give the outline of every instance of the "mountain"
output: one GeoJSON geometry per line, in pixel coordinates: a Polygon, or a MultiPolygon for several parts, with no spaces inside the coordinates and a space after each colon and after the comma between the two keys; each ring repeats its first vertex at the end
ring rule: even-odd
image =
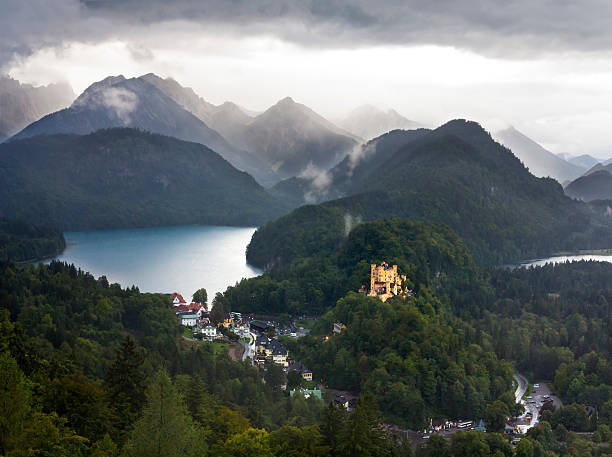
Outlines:
{"type": "Polygon", "coordinates": [[[272,193],[292,203],[294,207],[305,203],[314,203],[330,200],[344,196],[358,190],[360,185],[377,169],[379,164],[383,163],[387,160],[401,147],[429,132],[429,130],[423,128],[415,130],[395,130],[384,134],[352,150],[341,162],[330,170],[307,176],[289,178],[280,182],[271,189],[272,193]]]}
{"type": "Polygon", "coordinates": [[[585,201],[600,200],[612,200],[612,164],[605,167],[599,164],[586,174],[571,182],[565,189],[566,195],[585,201]]]}
{"type": "Polygon", "coordinates": [[[282,179],[313,171],[326,170],[337,163],[359,143],[360,139],[342,130],[306,106],[298,103],[287,96],[248,123],[243,130],[238,144],[267,162],[282,179]]]}
{"type": "Polygon", "coordinates": [[[545,177],[549,176],[557,180],[562,183],[566,181],[575,179],[585,171],[585,168],[567,162],[551,152],[545,149],[537,143],[512,127],[498,132],[493,136],[501,143],[507,147],[522,161],[532,174],[538,177],[545,177]]]}
{"type": "Polygon", "coordinates": [[[392,109],[385,111],[371,105],[363,105],[351,111],[344,119],[338,121],[338,125],[353,134],[365,139],[372,139],[392,130],[401,129],[406,130],[415,129],[421,126],[416,122],[408,119],[401,115],[396,111],[392,109]]]}
{"type": "Polygon", "coordinates": [[[566,158],[565,160],[581,168],[589,169],[602,161],[592,156],[587,154],[582,155],[573,157],[566,158]]]}
{"type": "Polygon", "coordinates": [[[193,91],[183,88],[172,80],[166,80],[148,75],[138,78],[125,79],[122,75],[108,78],[91,85],[74,101],[70,107],[46,116],[38,121],[31,124],[15,136],[16,140],[42,134],[71,133],[83,135],[101,129],[117,127],[130,127],[170,136],[184,140],[202,143],[217,152],[237,168],[249,172],[258,179],[267,180],[271,174],[269,168],[254,156],[229,144],[219,133],[208,126],[188,109],[174,99],[174,96],[195,110],[207,105],[202,99],[199,106],[193,99],[193,91]]]}
{"type": "Polygon", "coordinates": [[[247,173],[239,171],[215,152],[203,145],[131,129],[108,129],[81,136],[72,134],[41,135],[0,145],[0,172],[5,178],[0,181],[0,216],[26,220],[33,224],[50,225],[66,230],[156,226],[186,224],[243,225],[258,225],[283,213],[286,209],[273,198],[247,173]]]}
{"type": "Polygon", "coordinates": [[[0,142],[13,135],[32,122],[49,113],[68,106],[74,100],[75,96],[70,86],[64,83],[35,87],[29,84],[22,84],[18,81],[7,76],[0,76],[0,142]]]}
{"type": "Polygon", "coordinates": [[[257,230],[247,251],[249,263],[268,268],[289,263],[294,259],[309,255],[322,245],[337,246],[351,227],[361,221],[394,217],[436,221],[446,224],[459,234],[479,263],[491,265],[549,254],[559,250],[586,249],[597,246],[604,247],[612,243],[612,232],[608,222],[603,221],[584,203],[575,201],[564,195],[562,187],[552,179],[534,177],[510,151],[496,142],[477,123],[460,120],[455,120],[410,141],[385,160],[372,159],[370,174],[352,187],[345,197],[313,206],[308,204],[257,230]]]}

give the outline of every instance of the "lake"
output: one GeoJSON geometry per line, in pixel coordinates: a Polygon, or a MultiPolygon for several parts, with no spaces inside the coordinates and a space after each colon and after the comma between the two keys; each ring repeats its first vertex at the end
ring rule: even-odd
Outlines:
{"type": "Polygon", "coordinates": [[[207,289],[210,304],[216,292],[222,292],[242,279],[260,275],[262,271],[246,263],[245,250],[256,228],[207,226],[178,226],[139,229],[66,232],[67,249],[55,259],[74,264],[97,277],[105,274],[110,283],[117,282],[124,287],[137,286],[141,292],[157,292],[170,293],[177,291],[188,301],[196,290],[202,287],[207,289]]]}
{"type": "Polygon", "coordinates": [[[563,255],[550,257],[542,259],[538,259],[526,261],[520,263],[512,266],[513,267],[519,267],[540,266],[544,265],[548,263],[560,263],[585,260],[586,261],[591,261],[612,262],[612,255],[605,255],[583,254],[578,254],[576,255],[563,255]]]}

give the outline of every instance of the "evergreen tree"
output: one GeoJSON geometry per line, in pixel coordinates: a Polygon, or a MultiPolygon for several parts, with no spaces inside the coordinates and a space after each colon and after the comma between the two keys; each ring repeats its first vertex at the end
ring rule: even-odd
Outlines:
{"type": "Polygon", "coordinates": [[[142,416],[136,423],[124,448],[124,453],[131,457],[178,457],[201,456],[205,450],[203,433],[193,422],[183,400],[165,371],[158,371],[146,392],[147,401],[142,416]]]}
{"type": "Polygon", "coordinates": [[[370,394],[364,394],[359,398],[354,412],[349,416],[345,426],[340,435],[340,442],[338,446],[338,455],[345,457],[380,457],[392,455],[392,447],[385,432],[381,427],[380,422],[380,414],[374,397],[370,394]]]}
{"type": "Polygon", "coordinates": [[[16,361],[7,353],[2,353],[0,356],[0,455],[5,455],[9,450],[13,448],[20,434],[29,411],[29,393],[26,384],[26,380],[23,374],[17,365],[16,361]]]}
{"type": "Polygon", "coordinates": [[[117,351],[115,360],[108,370],[106,380],[107,392],[116,417],[116,425],[119,430],[124,430],[132,424],[144,402],[144,382],[145,376],[141,369],[144,359],[132,338],[128,336],[125,340],[121,348],[117,351]]]}

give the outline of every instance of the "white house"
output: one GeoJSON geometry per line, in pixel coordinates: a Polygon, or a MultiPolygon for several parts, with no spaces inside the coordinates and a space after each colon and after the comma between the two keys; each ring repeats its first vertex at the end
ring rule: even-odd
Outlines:
{"type": "Polygon", "coordinates": [[[217,336],[217,328],[210,324],[208,324],[202,328],[202,333],[206,339],[215,339],[217,336]]]}
{"type": "Polygon", "coordinates": [[[196,326],[197,320],[197,315],[193,313],[183,313],[178,316],[180,321],[181,325],[189,327],[193,327],[196,326]]]}

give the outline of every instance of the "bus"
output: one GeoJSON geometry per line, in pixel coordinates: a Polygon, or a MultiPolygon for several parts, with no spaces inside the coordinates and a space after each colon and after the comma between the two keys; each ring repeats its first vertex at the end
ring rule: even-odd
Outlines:
{"type": "Polygon", "coordinates": [[[467,428],[472,427],[473,423],[472,421],[462,421],[464,422],[459,422],[457,426],[459,427],[457,428],[463,429],[467,428]]]}

